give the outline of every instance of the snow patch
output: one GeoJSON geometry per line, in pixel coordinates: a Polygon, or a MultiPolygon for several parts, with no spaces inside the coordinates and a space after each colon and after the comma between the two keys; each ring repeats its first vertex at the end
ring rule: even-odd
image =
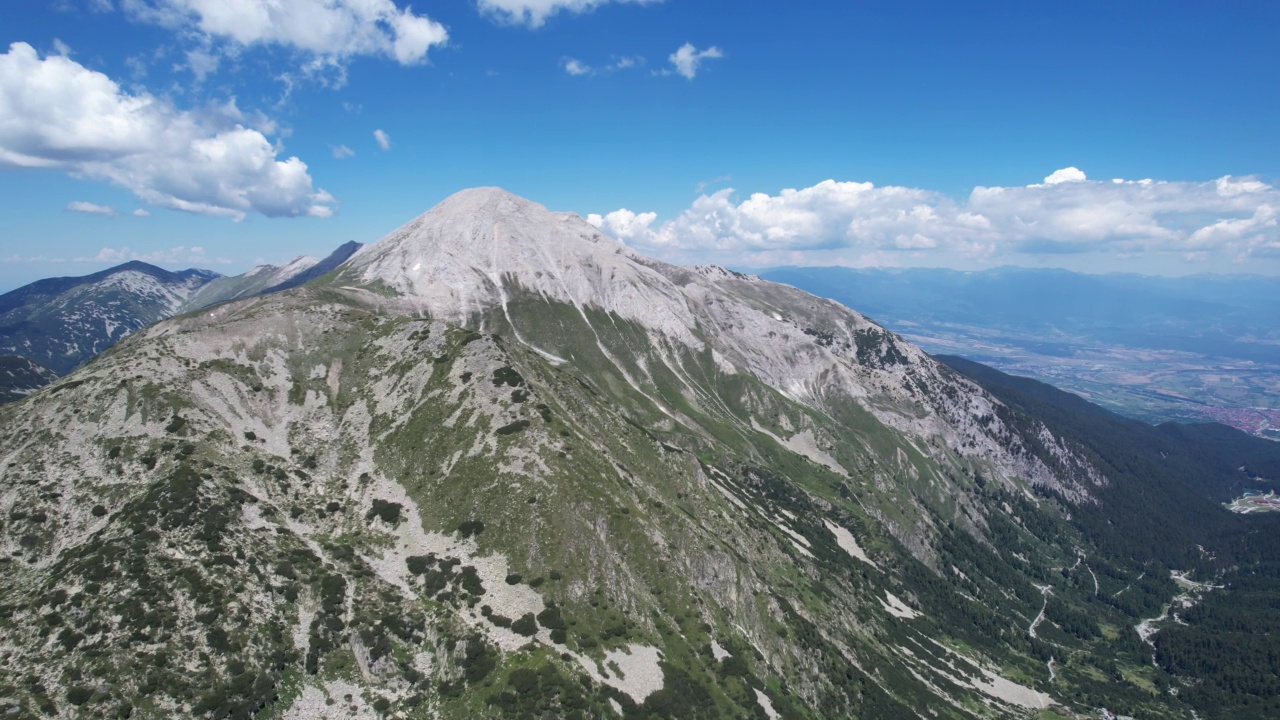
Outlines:
{"type": "Polygon", "coordinates": [[[900,599],[890,592],[885,591],[885,599],[880,602],[885,610],[892,616],[903,619],[913,619],[921,615],[919,613],[908,606],[900,599]]]}
{"type": "Polygon", "coordinates": [[[816,463],[842,475],[848,476],[849,472],[831,456],[819,447],[812,431],[807,429],[796,434],[787,440],[776,435],[759,423],[756,418],[752,417],[751,424],[753,429],[768,436],[784,447],[816,463]]]}
{"type": "Polygon", "coordinates": [[[864,550],[859,545],[849,530],[828,520],[824,519],[824,523],[829,531],[833,533],[838,545],[847,553],[851,556],[875,567],[878,569],[878,565],[868,557],[864,550]]]}
{"type": "Polygon", "coordinates": [[[639,705],[651,694],[664,688],[664,677],[660,666],[661,654],[657,647],[635,644],[630,644],[624,648],[612,650],[606,653],[604,664],[610,671],[607,676],[601,675],[601,681],[628,695],[639,705]]]}
{"type": "Polygon", "coordinates": [[[758,688],[753,688],[754,690],[757,702],[770,720],[777,720],[781,717],[773,706],[769,697],[758,688]]]}

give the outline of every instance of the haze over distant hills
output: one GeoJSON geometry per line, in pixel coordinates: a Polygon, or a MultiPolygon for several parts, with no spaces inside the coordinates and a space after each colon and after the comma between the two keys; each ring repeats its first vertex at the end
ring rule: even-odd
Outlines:
{"type": "Polygon", "coordinates": [[[1122,274],[1088,275],[1059,270],[1005,268],[976,272],[929,269],[856,269],[827,268],[777,268],[761,275],[858,308],[932,352],[953,353],[1012,372],[1036,377],[1073,391],[1124,414],[1153,421],[1173,419],[1222,421],[1255,434],[1280,438],[1280,303],[1280,277],[1200,275],[1175,278],[1122,274]]]}

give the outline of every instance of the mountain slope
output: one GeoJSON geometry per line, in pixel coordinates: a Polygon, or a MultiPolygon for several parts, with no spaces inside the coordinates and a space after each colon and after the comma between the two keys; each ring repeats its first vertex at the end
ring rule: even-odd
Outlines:
{"type": "Polygon", "coordinates": [[[58,377],[52,371],[37,364],[27,358],[14,355],[0,355],[0,403],[18,400],[54,381],[58,377]]]}
{"type": "MultiPolygon", "coordinates": [[[[228,300],[281,291],[304,284],[335,269],[362,246],[349,241],[322,260],[303,256],[283,266],[260,266],[238,276],[223,276],[204,270],[167,271],[137,260],[87,276],[45,279],[0,296],[0,353],[8,353],[63,375],[91,359],[127,335],[160,320],[228,300]]],[[[22,371],[20,392],[0,395],[0,402],[15,400],[52,380],[53,376],[29,369],[22,371]]]]}
{"type": "Polygon", "coordinates": [[[177,312],[186,312],[199,309],[230,300],[281,291],[302,285],[331,271],[351,257],[363,245],[353,242],[347,242],[323,259],[301,256],[282,266],[263,265],[256,267],[241,275],[219,277],[208,283],[184,302],[177,312]]]}
{"type": "MultiPolygon", "coordinates": [[[[1179,696],[1207,717],[1276,717],[1280,712],[1280,657],[1276,657],[1272,610],[1280,596],[1280,514],[1242,516],[1222,511],[1221,502],[1247,489],[1263,493],[1280,489],[1280,445],[1222,425],[1183,425],[1168,423],[1155,427],[1112,414],[1075,396],[1031,379],[1014,377],[958,357],[938,358],[977,381],[1012,407],[1041,418],[1053,431],[1094,455],[1116,481],[1101,491],[1099,504],[1078,508],[1075,520],[1110,558],[1155,558],[1170,567],[1196,568],[1200,577],[1215,578],[1211,590],[1179,578],[1185,598],[1152,615],[1165,620],[1146,625],[1154,660],[1168,675],[1156,675],[1156,680],[1179,692],[1179,696]]],[[[1121,587],[1107,602],[1119,606],[1142,602],[1139,597],[1121,587]]]]}
{"type": "MultiPolygon", "coordinates": [[[[463,191],[352,258],[330,283],[395,293],[394,306],[483,329],[507,329],[519,341],[554,362],[599,362],[668,419],[695,422],[680,406],[718,405],[729,411],[717,385],[745,372],[788,398],[829,414],[848,413],[853,406],[894,428],[923,436],[939,436],[947,449],[995,464],[997,473],[1053,484],[1067,494],[1084,495],[1086,483],[1098,481],[1081,465],[1074,475],[1050,475],[1041,460],[1027,453],[997,420],[974,421],[992,414],[988,400],[951,376],[923,353],[847,307],[789,288],[715,267],[681,268],[639,256],[573,214],[548,213],[543,207],[492,187],[463,191]]],[[[759,434],[759,420],[740,410],[742,431],[759,434]]]]}
{"type": "Polygon", "coordinates": [[[1172,695],[1149,692],[1159,672],[1134,628],[1177,593],[1167,569],[1143,558],[1105,557],[1072,518],[1113,483],[1085,449],[852,311],[794,290],[715,268],[677,268],[635,255],[585,223],[492,188],[460,193],[308,286],[220,305],[150,326],[24,403],[0,408],[0,657],[0,697],[19,714],[245,717],[1062,717],[1108,707],[1147,717],[1191,717],[1172,695]],[[1132,603],[1105,602],[1127,582],[1132,603]]]}
{"type": "Polygon", "coordinates": [[[130,333],[173,314],[191,294],[218,276],[206,270],[169,271],[138,261],[132,261],[88,276],[45,279],[0,296],[0,352],[25,357],[47,367],[60,374],[65,374],[130,333]]]}

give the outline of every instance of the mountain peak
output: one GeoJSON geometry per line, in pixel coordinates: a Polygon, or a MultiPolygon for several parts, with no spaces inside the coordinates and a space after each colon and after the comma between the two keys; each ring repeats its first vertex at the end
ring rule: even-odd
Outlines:
{"type": "Polygon", "coordinates": [[[493,186],[481,186],[458,191],[441,201],[435,208],[440,209],[452,208],[456,205],[472,207],[483,206],[495,204],[505,204],[509,207],[531,207],[544,208],[540,204],[499,187],[493,186]]]}
{"type": "Polygon", "coordinates": [[[514,294],[524,291],[580,307],[589,304],[609,308],[606,298],[621,288],[659,281],[657,273],[637,262],[632,252],[573,213],[553,213],[544,206],[496,187],[462,190],[354,256],[347,265],[348,279],[393,290],[437,317],[459,320],[505,304],[514,294]]]}

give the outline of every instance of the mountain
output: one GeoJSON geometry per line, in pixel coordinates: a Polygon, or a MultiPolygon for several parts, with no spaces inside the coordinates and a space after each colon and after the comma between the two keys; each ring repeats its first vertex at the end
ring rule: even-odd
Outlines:
{"type": "Polygon", "coordinates": [[[13,355],[0,355],[0,402],[7,402],[20,399],[57,379],[57,374],[24,357],[13,355]]]}
{"type": "Polygon", "coordinates": [[[172,315],[191,295],[219,275],[205,270],[168,271],[139,261],[132,261],[88,276],[55,278],[38,281],[0,296],[0,353],[23,356],[60,374],[67,373],[132,332],[172,315]]]}
{"type": "Polygon", "coordinates": [[[264,265],[258,266],[239,276],[227,276],[216,278],[191,296],[180,308],[180,312],[192,311],[230,300],[286,290],[304,284],[333,270],[355,253],[362,245],[353,241],[342,245],[324,259],[301,256],[282,266],[264,265]]]}
{"type": "Polygon", "coordinates": [[[1280,294],[1280,279],[1249,275],[1170,278],[1124,274],[1090,275],[1057,270],[1006,267],[977,272],[928,269],[779,268],[762,273],[765,278],[790,284],[859,309],[932,352],[958,354],[1018,374],[1031,376],[1071,390],[1124,414],[1153,422],[1168,420],[1220,421],[1254,434],[1280,438],[1280,405],[1273,391],[1280,368],[1280,309],[1270,299],[1280,294]]]}
{"type": "MultiPolygon", "coordinates": [[[[462,191],[308,284],[168,319],[134,334],[77,371],[0,414],[0,703],[10,715],[171,717],[972,718],[1096,716],[1100,707],[1153,718],[1217,717],[1160,688],[1233,677],[1153,664],[1152,632],[1172,623],[1161,610],[1209,591],[1201,584],[1271,548],[1252,517],[1231,515],[1212,496],[1244,486],[1228,450],[1191,485],[1178,481],[1204,522],[1165,533],[1161,552],[1123,539],[1134,508],[1105,500],[1162,493],[1160,465],[1130,471],[1120,453],[1029,404],[1022,408],[850,309],[783,285],[713,267],[681,268],[638,255],[580,219],[491,188],[462,191]]],[[[1151,502],[1153,526],[1171,508],[1151,502]]],[[[1172,664],[1197,659],[1174,647],[1172,664]]]]}
{"type": "Polygon", "coordinates": [[[32,367],[17,371],[17,360],[6,361],[5,370],[14,373],[15,391],[0,393],[0,402],[15,400],[88,361],[134,331],[167,318],[229,300],[287,290],[331,272],[361,247],[359,243],[347,242],[324,259],[301,256],[283,266],[260,265],[239,276],[222,276],[210,271],[191,269],[174,273],[136,260],[88,276],[44,279],[0,296],[0,351],[26,360],[32,367]]]}

